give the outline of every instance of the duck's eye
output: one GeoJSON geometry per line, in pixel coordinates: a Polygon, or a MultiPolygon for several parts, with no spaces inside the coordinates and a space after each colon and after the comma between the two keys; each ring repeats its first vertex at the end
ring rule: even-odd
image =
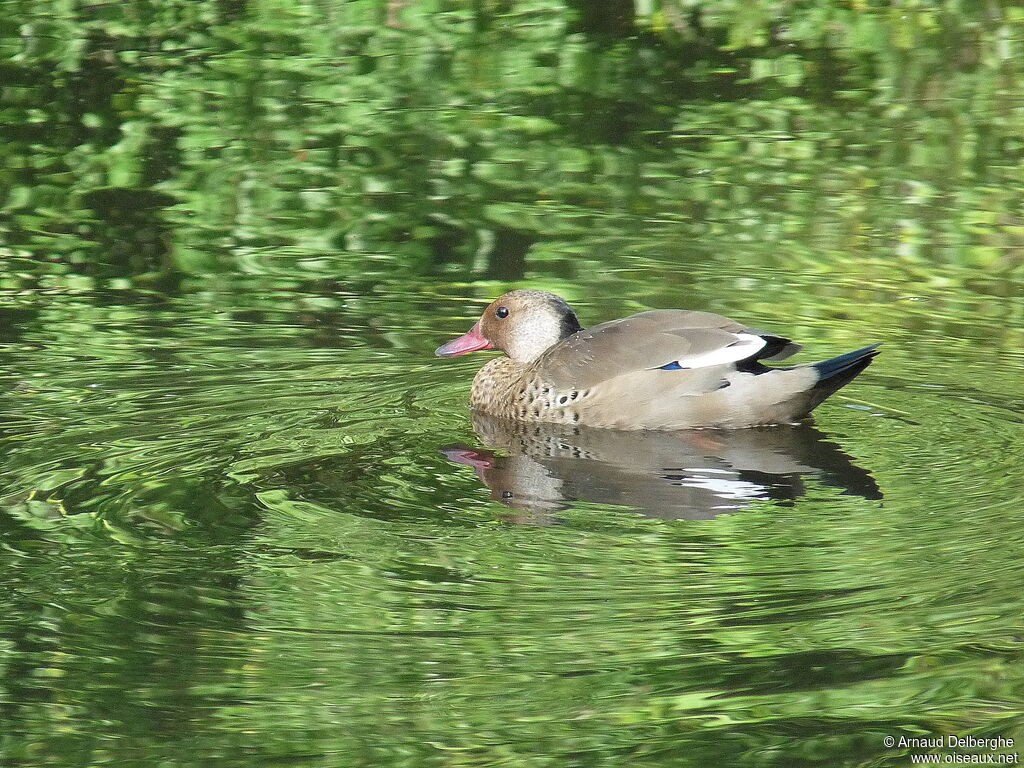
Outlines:
{"type": "Polygon", "coordinates": [[[502,319],[506,318],[509,314],[509,308],[502,306],[496,309],[495,314],[497,318],[502,319]]]}

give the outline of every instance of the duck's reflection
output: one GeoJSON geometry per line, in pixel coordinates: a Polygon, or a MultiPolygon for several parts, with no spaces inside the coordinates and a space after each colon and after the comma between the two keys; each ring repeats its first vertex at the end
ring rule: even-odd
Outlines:
{"type": "Polygon", "coordinates": [[[680,432],[627,432],[541,424],[523,424],[474,413],[474,428],[482,443],[500,452],[454,444],[440,449],[451,461],[473,467],[493,497],[519,513],[510,517],[513,522],[542,524],[573,500],[621,506],[655,518],[700,520],[741,509],[756,500],[787,500],[804,496],[807,477],[870,500],[883,497],[873,478],[821,432],[808,425],[735,430],[699,430],[680,432]]]}

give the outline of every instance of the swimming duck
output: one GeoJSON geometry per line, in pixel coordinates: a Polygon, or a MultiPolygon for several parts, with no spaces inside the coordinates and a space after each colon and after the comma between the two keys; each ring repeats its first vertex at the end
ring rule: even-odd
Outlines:
{"type": "Polygon", "coordinates": [[[515,290],[493,301],[468,333],[436,349],[436,356],[451,357],[479,350],[498,350],[506,354],[486,363],[472,380],[471,408],[500,418],[629,430],[671,430],[697,428],[738,428],[797,422],[867,367],[878,352],[878,343],[824,361],[788,367],[772,367],[763,363],[783,360],[802,348],[783,336],[752,328],[713,313],[682,310],[651,310],[584,329],[567,303],[559,296],[540,290],[515,290]]]}

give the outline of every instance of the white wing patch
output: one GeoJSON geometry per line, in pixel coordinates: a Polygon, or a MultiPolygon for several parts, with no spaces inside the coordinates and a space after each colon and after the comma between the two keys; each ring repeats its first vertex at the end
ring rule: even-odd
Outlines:
{"type": "Polygon", "coordinates": [[[748,358],[766,345],[767,341],[760,336],[749,334],[740,333],[735,334],[737,341],[720,348],[696,355],[684,357],[676,362],[681,369],[690,369],[715,366],[739,361],[748,358]]]}

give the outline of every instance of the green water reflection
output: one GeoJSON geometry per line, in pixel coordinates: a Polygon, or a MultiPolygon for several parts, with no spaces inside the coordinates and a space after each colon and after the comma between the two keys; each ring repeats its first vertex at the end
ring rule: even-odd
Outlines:
{"type": "Polygon", "coordinates": [[[629,766],[905,766],[908,750],[884,748],[885,735],[1024,736],[1024,493],[1020,490],[1024,364],[1024,14],[1016,3],[656,2],[610,3],[195,0],[91,2],[8,0],[0,6],[0,759],[4,765],[629,766]],[[431,351],[508,287],[543,287],[566,296],[589,324],[650,307],[712,310],[804,341],[808,360],[883,341],[884,353],[864,375],[818,411],[816,427],[758,437],[691,437],[679,447],[576,435],[512,440],[472,421],[464,403],[479,359],[433,360],[431,351]]]}

